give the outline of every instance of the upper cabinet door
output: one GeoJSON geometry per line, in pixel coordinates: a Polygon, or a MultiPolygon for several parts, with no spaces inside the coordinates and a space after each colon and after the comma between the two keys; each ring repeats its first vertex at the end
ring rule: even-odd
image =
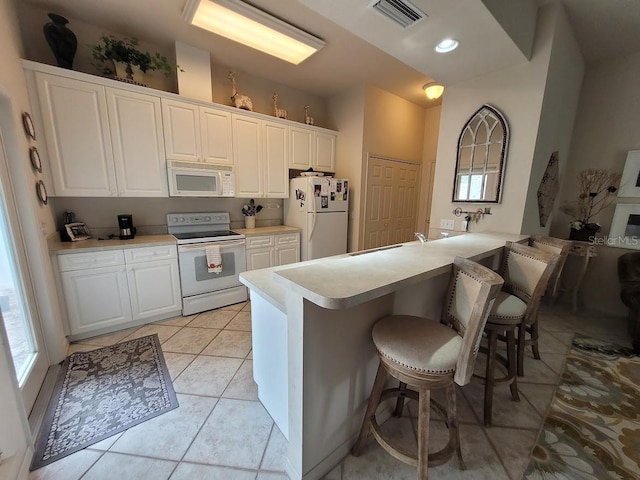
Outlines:
{"type": "Polygon", "coordinates": [[[110,127],[119,196],[138,197],[168,197],[168,188],[163,136],[160,98],[113,88],[106,88],[110,127]]]}
{"type": "Polygon", "coordinates": [[[288,168],[288,150],[289,126],[280,123],[265,121],[263,130],[264,138],[264,184],[263,193],[265,197],[274,198],[288,198],[289,187],[288,168]]]}
{"type": "Polygon", "coordinates": [[[233,130],[233,148],[235,160],[236,193],[236,197],[247,198],[257,196],[262,196],[263,192],[262,168],[263,164],[262,133],[262,121],[247,116],[232,114],[233,130]]]}
{"type": "Polygon", "coordinates": [[[292,127],[290,129],[290,155],[289,168],[302,170],[306,170],[313,165],[314,146],[313,141],[314,132],[310,129],[302,127],[292,127]]]}
{"type": "Polygon", "coordinates": [[[105,87],[80,81],[37,72],[35,76],[50,163],[51,172],[56,196],[88,196],[105,197],[117,195],[115,175],[105,93],[105,87]]]}
{"type": "Polygon", "coordinates": [[[224,111],[211,108],[199,107],[200,118],[202,149],[202,161],[206,163],[217,164],[233,164],[232,148],[231,117],[231,113],[224,111]]]}
{"type": "Polygon", "coordinates": [[[335,172],[335,149],[336,135],[322,132],[315,132],[315,160],[314,169],[325,172],[335,172]]]}
{"type": "Polygon", "coordinates": [[[198,106],[189,103],[166,99],[162,98],[162,113],[166,154],[166,158],[172,160],[195,162],[201,161],[201,137],[198,106]]]}

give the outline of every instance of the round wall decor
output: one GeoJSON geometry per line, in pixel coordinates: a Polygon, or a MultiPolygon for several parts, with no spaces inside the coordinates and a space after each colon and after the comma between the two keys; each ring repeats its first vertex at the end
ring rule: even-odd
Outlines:
{"type": "Polygon", "coordinates": [[[48,201],[48,196],[47,194],[45,185],[43,181],[39,180],[36,184],[36,190],[37,196],[40,202],[44,205],[46,205],[48,201]]]}
{"type": "Polygon", "coordinates": [[[34,140],[36,139],[35,128],[31,117],[29,113],[27,112],[23,112],[22,117],[24,130],[28,137],[34,140]]]}
{"type": "Polygon", "coordinates": [[[42,166],[41,161],[38,150],[34,145],[33,147],[31,147],[29,151],[29,155],[32,167],[39,173],[42,173],[42,166]]]}

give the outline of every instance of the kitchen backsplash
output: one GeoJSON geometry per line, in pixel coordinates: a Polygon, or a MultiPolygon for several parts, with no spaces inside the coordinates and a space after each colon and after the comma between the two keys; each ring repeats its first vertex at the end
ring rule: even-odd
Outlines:
{"type": "MultiPolygon", "coordinates": [[[[231,228],[244,228],[244,217],[241,212],[243,205],[248,204],[250,199],[232,198],[109,198],[85,197],[50,197],[49,201],[54,211],[57,231],[63,224],[63,214],[67,209],[74,212],[76,221],[85,222],[93,236],[105,236],[118,233],[117,214],[133,214],[133,222],[138,235],[167,233],[166,218],[167,213],[200,212],[230,212],[231,228]]],[[[263,199],[255,198],[255,203],[264,207],[256,217],[256,226],[269,226],[283,224],[283,199],[263,199]]]]}

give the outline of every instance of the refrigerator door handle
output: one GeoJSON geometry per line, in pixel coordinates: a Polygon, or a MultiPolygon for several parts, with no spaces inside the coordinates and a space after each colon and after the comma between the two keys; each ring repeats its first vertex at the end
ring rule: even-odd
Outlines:
{"type": "Polygon", "coordinates": [[[308,236],[309,241],[312,239],[316,224],[317,214],[314,209],[314,211],[311,212],[312,218],[312,225],[309,234],[309,238],[308,236]]]}

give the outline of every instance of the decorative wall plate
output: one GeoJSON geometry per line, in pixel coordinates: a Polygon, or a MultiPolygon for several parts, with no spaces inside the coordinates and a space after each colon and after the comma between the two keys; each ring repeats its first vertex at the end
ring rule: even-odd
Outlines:
{"type": "Polygon", "coordinates": [[[30,148],[29,153],[31,164],[32,166],[37,172],[42,173],[42,166],[40,157],[37,148],[34,146],[30,148]]]}
{"type": "Polygon", "coordinates": [[[35,128],[33,122],[29,113],[24,111],[22,115],[23,125],[26,135],[33,140],[36,140],[35,128]]]}
{"type": "Polygon", "coordinates": [[[40,202],[44,205],[46,205],[48,201],[48,196],[47,194],[45,185],[43,181],[39,180],[36,184],[36,190],[37,196],[40,202]]]}

